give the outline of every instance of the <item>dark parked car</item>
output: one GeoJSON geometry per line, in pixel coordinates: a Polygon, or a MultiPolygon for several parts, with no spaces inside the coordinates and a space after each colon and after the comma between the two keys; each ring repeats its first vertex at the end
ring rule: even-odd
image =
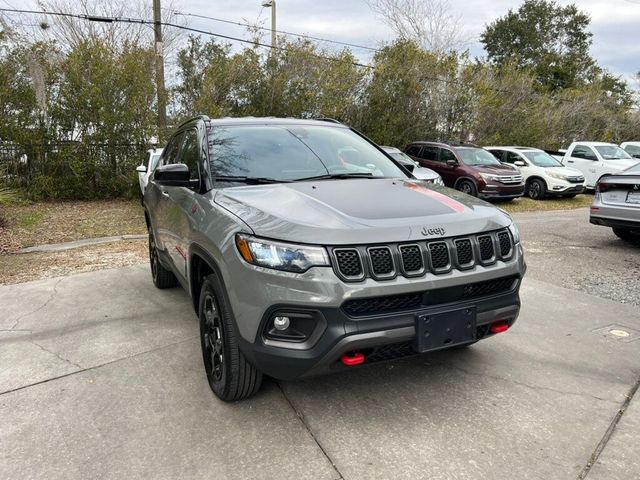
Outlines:
{"type": "Polygon", "coordinates": [[[422,166],[433,170],[440,174],[446,186],[459,190],[470,195],[486,199],[511,199],[523,196],[525,187],[522,174],[516,167],[499,162],[490,152],[476,145],[465,143],[442,143],[418,141],[410,144],[406,147],[405,152],[422,166]]]}

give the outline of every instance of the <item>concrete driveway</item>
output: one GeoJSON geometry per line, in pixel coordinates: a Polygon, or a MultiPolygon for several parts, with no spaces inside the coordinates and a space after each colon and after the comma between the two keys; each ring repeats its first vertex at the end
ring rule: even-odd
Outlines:
{"type": "Polygon", "coordinates": [[[183,290],[157,291],[152,285],[146,265],[9,286],[0,288],[0,478],[90,479],[172,478],[245,479],[573,479],[577,478],[634,480],[640,477],[640,394],[632,397],[640,379],[640,314],[638,308],[599,298],[528,277],[522,289],[523,310],[515,329],[463,351],[444,352],[292,383],[267,381],[257,397],[235,404],[220,403],[210,391],[204,375],[197,333],[197,319],[183,290]],[[627,337],[607,336],[612,324],[631,335],[627,337]]]}

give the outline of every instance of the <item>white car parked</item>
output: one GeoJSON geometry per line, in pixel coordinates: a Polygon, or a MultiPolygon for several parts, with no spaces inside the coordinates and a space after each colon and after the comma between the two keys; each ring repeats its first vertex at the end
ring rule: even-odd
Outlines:
{"type": "Polygon", "coordinates": [[[594,189],[600,179],[605,176],[618,174],[628,168],[640,163],[640,159],[635,159],[624,150],[617,145],[611,143],[599,142],[573,142],[565,155],[562,163],[566,166],[580,170],[584,175],[586,179],[586,188],[590,189],[594,189]]]}
{"type": "Polygon", "coordinates": [[[149,177],[156,167],[159,159],[163,151],[161,147],[148,150],[143,163],[136,168],[136,172],[138,173],[138,177],[141,194],[143,195],[147,186],[149,177]]]}
{"type": "Polygon", "coordinates": [[[584,191],[585,185],[585,178],[580,171],[565,167],[554,157],[542,150],[534,148],[509,146],[490,146],[484,148],[492,153],[501,162],[518,166],[525,180],[525,194],[531,198],[538,200],[550,196],[572,197],[584,191]]]}
{"type": "Polygon", "coordinates": [[[623,149],[630,155],[635,158],[636,158],[640,159],[640,142],[638,141],[631,141],[627,142],[624,142],[619,146],[623,149]]]}

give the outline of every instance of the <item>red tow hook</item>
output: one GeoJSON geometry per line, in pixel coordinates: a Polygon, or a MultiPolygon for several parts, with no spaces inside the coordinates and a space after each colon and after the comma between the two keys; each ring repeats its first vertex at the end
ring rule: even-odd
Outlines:
{"type": "Polygon", "coordinates": [[[342,363],[347,366],[353,366],[358,365],[364,363],[365,359],[365,355],[361,352],[349,352],[342,355],[341,358],[342,363]]]}
{"type": "Polygon", "coordinates": [[[490,332],[493,334],[501,333],[507,331],[510,327],[508,322],[504,320],[500,320],[492,323],[490,327],[490,332]]]}

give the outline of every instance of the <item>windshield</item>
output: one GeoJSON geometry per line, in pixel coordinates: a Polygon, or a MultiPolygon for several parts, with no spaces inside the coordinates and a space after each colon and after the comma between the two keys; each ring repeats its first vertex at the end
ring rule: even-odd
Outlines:
{"type": "Polygon", "coordinates": [[[457,151],[464,164],[471,166],[497,165],[501,164],[491,153],[486,150],[478,148],[470,148],[467,147],[463,148],[458,148],[457,151]]]}
{"type": "Polygon", "coordinates": [[[208,138],[210,154],[211,169],[214,176],[255,177],[289,181],[324,175],[355,174],[363,174],[375,177],[408,177],[390,159],[361,137],[350,130],[342,127],[297,125],[243,125],[241,126],[216,126],[211,129],[208,138]]]}
{"type": "Polygon", "coordinates": [[[545,152],[541,151],[531,151],[522,153],[535,165],[541,167],[562,167],[561,163],[550,155],[545,152]]]}
{"type": "Polygon", "coordinates": [[[400,163],[404,165],[416,166],[416,162],[408,156],[402,152],[391,152],[388,154],[400,163]]]}
{"type": "Polygon", "coordinates": [[[606,160],[628,159],[632,158],[626,151],[619,147],[615,145],[602,145],[598,146],[595,146],[595,148],[602,157],[606,160]]]}

